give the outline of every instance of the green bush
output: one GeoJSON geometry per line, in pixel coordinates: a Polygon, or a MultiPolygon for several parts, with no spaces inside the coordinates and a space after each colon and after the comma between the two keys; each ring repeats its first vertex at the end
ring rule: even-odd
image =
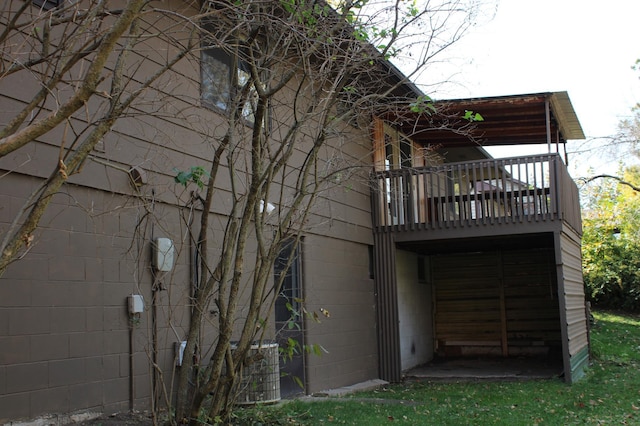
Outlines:
{"type": "Polygon", "coordinates": [[[620,309],[631,312],[640,310],[640,247],[635,242],[624,238],[616,239],[612,236],[603,234],[592,236],[586,234],[592,231],[586,231],[583,246],[584,278],[587,292],[587,299],[591,301],[594,306],[611,309],[620,309]]]}
{"type": "MultiPolygon", "coordinates": [[[[588,188],[583,217],[583,267],[587,298],[594,306],[610,309],[619,309],[632,312],[640,310],[640,196],[634,191],[614,180],[608,180],[597,186],[588,188]]],[[[637,181],[639,176],[638,167],[627,168],[623,176],[625,181],[637,181]]]]}

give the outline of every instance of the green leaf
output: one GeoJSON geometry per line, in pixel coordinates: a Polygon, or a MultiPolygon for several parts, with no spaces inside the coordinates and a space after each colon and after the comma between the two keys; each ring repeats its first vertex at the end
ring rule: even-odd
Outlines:
{"type": "Polygon", "coordinates": [[[292,376],[293,379],[298,386],[302,389],[304,389],[304,385],[300,378],[296,376],[292,376]]]}
{"type": "Polygon", "coordinates": [[[177,173],[174,179],[175,182],[184,186],[185,187],[190,183],[195,183],[200,189],[204,188],[205,183],[203,180],[204,177],[209,178],[210,176],[204,168],[200,166],[192,166],[189,171],[181,171],[175,168],[172,170],[177,173]]]}
{"type": "Polygon", "coordinates": [[[436,109],[433,103],[433,99],[426,95],[423,95],[418,97],[415,101],[409,104],[410,110],[416,113],[429,113],[436,112],[436,109]]]}
{"type": "Polygon", "coordinates": [[[484,120],[483,116],[479,113],[474,112],[469,110],[465,110],[465,112],[463,118],[471,122],[477,122],[484,121],[484,120]]]}
{"type": "Polygon", "coordinates": [[[312,344],[313,352],[316,356],[321,356],[322,354],[322,352],[319,345],[318,344],[314,344],[313,346],[312,344]]]}

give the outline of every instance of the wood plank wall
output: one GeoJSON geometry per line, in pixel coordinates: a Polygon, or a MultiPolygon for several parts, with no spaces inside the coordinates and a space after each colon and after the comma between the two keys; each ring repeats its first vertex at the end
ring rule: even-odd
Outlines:
{"type": "Polygon", "coordinates": [[[559,347],[561,338],[556,274],[552,249],[534,249],[530,250],[484,252],[436,256],[433,262],[434,297],[435,303],[435,333],[437,350],[440,355],[533,355],[548,354],[550,350],[559,347]]]}

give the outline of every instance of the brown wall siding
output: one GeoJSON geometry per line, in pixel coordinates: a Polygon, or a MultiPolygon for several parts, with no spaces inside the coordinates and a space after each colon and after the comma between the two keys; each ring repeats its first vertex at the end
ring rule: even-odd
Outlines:
{"type": "MultiPolygon", "coordinates": [[[[49,412],[67,412],[89,409],[111,412],[127,410],[129,390],[129,339],[126,297],[132,293],[143,293],[147,307],[151,303],[148,233],[136,239],[133,234],[144,211],[140,204],[127,197],[88,188],[67,185],[63,194],[56,196],[30,253],[5,273],[0,288],[0,343],[3,349],[0,359],[0,373],[6,382],[0,389],[0,419],[31,418],[49,412]]],[[[330,352],[326,356],[309,360],[309,389],[313,391],[350,384],[377,377],[377,364],[373,285],[369,275],[367,243],[372,237],[367,223],[355,224],[350,211],[364,211],[363,207],[342,205],[343,216],[335,215],[312,229],[313,233],[342,234],[344,239],[310,237],[305,282],[312,309],[324,308],[331,312],[331,318],[309,331],[309,343],[319,343],[330,352]]],[[[187,323],[185,310],[175,306],[186,305],[186,285],[189,281],[185,247],[178,247],[179,257],[175,271],[168,280],[167,291],[160,294],[160,364],[170,374],[173,363],[173,343],[178,339],[166,324],[170,316],[177,331],[183,334],[187,323]]],[[[135,394],[136,408],[148,408],[150,392],[149,360],[150,344],[150,314],[147,310],[136,330],[135,394]]],[[[13,174],[3,177],[2,209],[3,229],[34,186],[34,178],[13,174]]],[[[155,227],[156,236],[169,236],[177,243],[181,240],[178,212],[173,207],[158,203],[156,213],[163,223],[155,227]]],[[[126,179],[113,179],[125,189],[126,179]]]]}
{"type": "Polygon", "coordinates": [[[563,359],[565,378],[567,382],[571,383],[584,376],[584,370],[589,360],[589,347],[588,330],[585,307],[584,286],[582,278],[582,271],[580,245],[580,237],[572,227],[564,225],[561,232],[555,233],[556,260],[558,275],[560,306],[560,312],[562,324],[563,342],[563,359]]]}
{"type": "Polygon", "coordinates": [[[344,240],[319,236],[312,236],[304,239],[305,255],[303,262],[305,295],[308,308],[318,313],[321,323],[307,320],[307,330],[306,341],[308,345],[319,344],[329,352],[319,355],[307,355],[308,391],[313,392],[352,384],[378,377],[377,346],[374,287],[373,281],[369,276],[369,265],[368,246],[344,240]],[[326,317],[318,311],[322,308],[329,312],[330,317],[326,317]]]}
{"type": "MultiPolygon", "coordinates": [[[[37,416],[46,413],[93,409],[108,412],[127,410],[129,406],[129,324],[125,298],[132,293],[143,294],[147,308],[134,332],[134,379],[136,408],[149,407],[151,383],[148,354],[151,349],[151,277],[149,265],[149,240],[152,235],[170,237],[177,245],[178,258],[175,269],[162,280],[166,289],[159,294],[159,363],[169,378],[173,369],[173,344],[186,332],[189,273],[187,247],[179,244],[185,240],[178,205],[184,205],[189,193],[173,184],[174,168],[186,169],[194,165],[205,165],[212,152],[212,137],[220,136],[222,119],[214,112],[199,106],[199,63],[192,58],[168,78],[180,83],[180,100],[174,94],[149,91],[149,107],[161,106],[164,117],[146,116],[119,120],[95,153],[98,161],[87,161],[81,174],[72,177],[50,206],[30,252],[6,271],[0,284],[0,421],[37,416]],[[122,169],[140,165],[148,174],[148,184],[141,189],[149,201],[153,187],[156,224],[137,227],[146,212],[122,169]],[[185,115],[171,113],[179,108],[185,115]]],[[[310,221],[305,258],[305,287],[311,309],[326,308],[332,315],[320,324],[309,324],[308,343],[321,343],[330,353],[309,359],[309,390],[316,391],[378,377],[373,283],[369,277],[367,245],[372,243],[369,186],[364,176],[347,176],[321,197],[310,221]]],[[[0,160],[0,175],[14,171],[0,179],[0,235],[38,183],[56,168],[62,131],[58,128],[37,142],[0,160]]],[[[0,89],[0,120],[5,123],[28,97],[29,80],[17,82],[3,79],[0,89]]],[[[340,141],[343,160],[355,164],[368,160],[370,144],[366,130],[348,129],[340,141]]],[[[213,207],[213,213],[224,214],[228,207],[223,197],[213,207]]],[[[219,180],[220,195],[229,189],[228,173],[219,180]]],[[[207,338],[214,340],[215,330],[208,330],[207,338]]],[[[74,125],[83,126],[81,114],[74,125]]],[[[333,151],[327,148],[326,157],[333,157],[333,151]]]]}
{"type": "MultiPolygon", "coordinates": [[[[136,219],[144,210],[138,205],[121,208],[126,199],[69,185],[60,194],[56,195],[37,235],[32,251],[23,259],[11,265],[2,278],[0,289],[0,317],[6,318],[8,326],[0,330],[0,343],[3,348],[0,360],[6,383],[0,394],[0,419],[30,418],[48,412],[65,412],[88,409],[98,409],[110,412],[128,409],[129,387],[129,326],[125,298],[132,293],[142,293],[148,306],[150,299],[150,278],[143,261],[139,266],[129,247],[136,242],[133,232],[136,219]]],[[[134,397],[138,407],[147,407],[150,393],[148,372],[148,316],[146,312],[135,332],[134,397]]],[[[13,174],[3,177],[3,188],[10,188],[18,194],[14,197],[18,202],[20,191],[32,186],[35,179],[13,174]]],[[[145,241],[137,241],[142,244],[142,251],[146,253],[148,246],[145,241]]],[[[178,260],[177,274],[185,273],[178,260]]],[[[4,220],[1,228],[7,229],[4,220]]]]}
{"type": "Polygon", "coordinates": [[[562,248],[562,267],[564,279],[564,288],[566,304],[566,316],[569,344],[569,352],[572,357],[588,346],[588,331],[586,319],[584,287],[582,271],[582,266],[580,246],[580,238],[570,227],[565,227],[561,236],[562,248]]]}
{"type": "MultiPolygon", "coordinates": [[[[149,250],[150,226],[141,228],[142,234],[134,234],[145,211],[141,203],[130,198],[84,187],[68,185],[56,197],[30,252],[24,259],[12,265],[3,277],[0,289],[0,342],[4,350],[0,353],[0,373],[6,380],[0,388],[0,411],[2,420],[33,417],[45,413],[92,409],[109,412],[127,410],[129,402],[129,326],[125,300],[130,293],[143,293],[147,309],[135,331],[135,399],[137,408],[149,407],[150,382],[149,369],[152,277],[149,272],[149,250]],[[50,391],[55,397],[45,396],[50,391]]],[[[351,384],[377,377],[377,354],[373,282],[369,275],[368,245],[356,241],[371,238],[370,227],[342,224],[344,239],[330,237],[336,231],[326,224],[305,238],[304,282],[309,309],[317,311],[322,308],[330,312],[330,318],[322,318],[322,324],[309,323],[308,344],[322,344],[329,353],[319,357],[309,356],[309,391],[315,391],[351,384]],[[318,235],[323,229],[328,236],[318,235]]],[[[183,237],[179,223],[179,209],[158,202],[154,208],[159,222],[154,225],[154,235],[171,237],[177,245],[178,258],[174,271],[162,280],[166,290],[159,293],[159,363],[169,378],[173,363],[173,344],[185,334],[187,324],[186,309],[189,277],[186,248],[179,244],[183,237]]],[[[1,194],[3,218],[9,219],[38,179],[11,173],[2,180],[8,190],[1,194]]],[[[215,330],[208,330],[208,339],[215,339],[215,330]]],[[[7,221],[0,224],[5,229],[7,221]]]]}

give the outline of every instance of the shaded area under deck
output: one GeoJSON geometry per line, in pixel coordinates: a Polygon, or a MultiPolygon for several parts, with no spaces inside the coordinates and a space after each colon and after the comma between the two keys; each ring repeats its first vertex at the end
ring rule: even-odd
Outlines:
{"type": "Polygon", "coordinates": [[[531,380],[552,379],[562,376],[563,368],[561,360],[554,360],[523,358],[459,358],[457,359],[438,359],[424,365],[413,368],[403,372],[404,380],[451,381],[512,381],[531,380]]]}

